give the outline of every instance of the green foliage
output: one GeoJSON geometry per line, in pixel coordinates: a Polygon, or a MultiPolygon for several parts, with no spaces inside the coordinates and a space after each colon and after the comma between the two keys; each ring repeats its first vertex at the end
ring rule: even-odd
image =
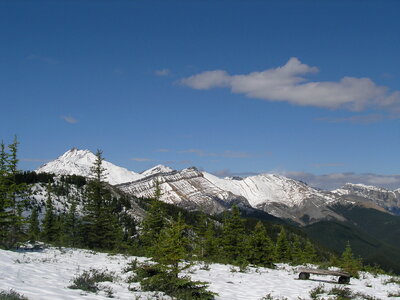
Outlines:
{"type": "Polygon", "coordinates": [[[20,294],[13,290],[9,290],[8,292],[4,291],[0,291],[0,300],[28,300],[28,298],[20,294]]]}
{"type": "Polygon", "coordinates": [[[102,153],[99,149],[96,153],[96,159],[91,169],[91,179],[87,185],[87,202],[85,206],[86,213],[83,219],[83,239],[86,246],[92,249],[116,249],[122,240],[123,233],[117,217],[113,212],[112,198],[109,190],[105,188],[104,178],[105,176],[105,170],[102,166],[103,158],[102,153]]]}
{"type": "Polygon", "coordinates": [[[227,261],[242,264],[246,259],[246,254],[248,249],[246,241],[247,237],[245,231],[244,222],[240,215],[240,212],[237,206],[233,206],[232,211],[225,220],[223,224],[223,233],[221,241],[222,245],[222,250],[225,257],[227,261]]]}
{"type": "Polygon", "coordinates": [[[26,205],[27,192],[27,188],[26,184],[17,182],[16,177],[19,173],[18,166],[19,161],[17,157],[18,147],[18,142],[16,136],[13,142],[8,145],[9,152],[7,154],[5,145],[2,141],[0,145],[0,247],[11,248],[24,238],[24,234],[23,229],[25,222],[24,218],[22,216],[22,212],[26,205]]]}
{"type": "Polygon", "coordinates": [[[42,239],[47,242],[52,243],[56,242],[58,239],[59,230],[56,216],[54,212],[54,208],[52,198],[52,189],[50,181],[47,185],[47,191],[46,210],[43,222],[42,239]]]}
{"type": "Polygon", "coordinates": [[[287,262],[291,260],[291,250],[289,241],[285,230],[284,227],[282,227],[277,239],[275,250],[275,258],[280,262],[287,262]]]}
{"type": "Polygon", "coordinates": [[[161,291],[169,295],[178,299],[203,299],[205,300],[214,299],[216,294],[207,290],[207,285],[205,282],[193,281],[187,276],[180,277],[164,268],[159,264],[154,265],[146,264],[135,264],[131,270],[136,272],[136,276],[130,280],[139,281],[143,290],[148,291],[161,291]]]}
{"type": "Polygon", "coordinates": [[[101,270],[92,269],[85,271],[79,275],[75,276],[72,280],[72,284],[67,288],[74,289],[79,289],[88,292],[96,293],[101,289],[98,285],[99,282],[113,282],[115,274],[106,270],[101,270]]]}
{"type": "Polygon", "coordinates": [[[34,242],[39,238],[40,234],[39,222],[38,217],[38,208],[35,206],[34,206],[31,211],[31,215],[29,219],[28,239],[32,242],[34,242]]]}
{"type": "Polygon", "coordinates": [[[345,271],[349,273],[354,277],[358,278],[358,273],[362,268],[362,264],[360,259],[358,259],[354,258],[352,250],[349,242],[348,242],[344,251],[342,254],[340,261],[340,267],[345,271]]]}
{"type": "Polygon", "coordinates": [[[316,300],[318,299],[318,295],[323,294],[327,291],[325,291],[325,286],[321,284],[319,284],[319,285],[311,290],[309,294],[310,294],[311,299],[316,300]]]}
{"type": "Polygon", "coordinates": [[[179,216],[177,221],[175,221],[169,226],[164,228],[161,232],[159,236],[158,241],[153,247],[152,252],[151,250],[153,259],[161,265],[161,267],[167,270],[177,278],[179,273],[184,267],[179,265],[182,261],[188,257],[189,242],[188,235],[188,227],[183,221],[181,217],[179,216]]]}
{"type": "Polygon", "coordinates": [[[264,226],[260,221],[256,225],[254,230],[250,237],[249,244],[250,248],[249,259],[248,257],[249,262],[256,265],[265,266],[272,266],[274,258],[274,246],[272,241],[267,234],[264,226]]]}
{"type": "Polygon", "coordinates": [[[329,290],[328,295],[335,295],[337,300],[349,300],[354,299],[353,293],[352,293],[351,289],[350,289],[346,287],[336,287],[336,286],[329,290]]]}

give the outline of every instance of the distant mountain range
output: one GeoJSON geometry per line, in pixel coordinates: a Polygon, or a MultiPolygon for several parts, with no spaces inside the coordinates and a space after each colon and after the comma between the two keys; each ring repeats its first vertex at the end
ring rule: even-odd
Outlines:
{"type": "MultiPolygon", "coordinates": [[[[153,197],[155,190],[156,182],[159,182],[162,193],[161,200],[191,210],[201,210],[208,213],[215,214],[230,208],[234,203],[247,210],[260,210],[279,218],[289,220],[300,225],[311,224],[323,220],[347,221],[345,215],[337,211],[334,206],[356,206],[373,209],[396,215],[400,215],[400,189],[391,191],[376,187],[349,183],[339,189],[332,191],[325,191],[310,187],[305,183],[282,176],[273,174],[263,174],[242,178],[220,178],[206,172],[202,172],[193,167],[177,171],[162,165],[158,165],[141,173],[136,173],[125,168],[117,166],[104,160],[103,166],[106,170],[106,180],[121,190],[137,197],[153,197]]],[[[44,172],[62,175],[78,175],[89,177],[91,167],[96,158],[94,154],[88,150],[80,150],[73,148],[55,160],[40,167],[36,172],[44,172]]]]}

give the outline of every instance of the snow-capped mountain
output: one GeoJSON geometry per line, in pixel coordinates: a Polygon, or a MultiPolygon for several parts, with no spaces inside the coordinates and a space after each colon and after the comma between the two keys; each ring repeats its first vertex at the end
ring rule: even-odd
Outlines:
{"type": "Polygon", "coordinates": [[[166,166],[162,165],[157,165],[153,167],[140,173],[143,177],[151,176],[156,174],[163,173],[167,173],[172,171],[174,170],[166,166]]]}
{"type": "MultiPolygon", "coordinates": [[[[142,173],[153,174],[133,182],[117,185],[116,187],[129,194],[135,195],[137,197],[153,197],[155,193],[157,181],[162,193],[160,200],[183,207],[190,210],[201,210],[212,214],[221,212],[232,206],[235,203],[250,207],[248,201],[243,197],[234,194],[218,187],[204,177],[203,173],[193,167],[179,171],[157,172],[153,172],[154,168],[142,173]]],[[[172,170],[165,167],[164,170],[172,170]]]]}
{"type": "MultiPolygon", "coordinates": [[[[206,172],[201,172],[194,167],[177,171],[162,165],[158,165],[141,173],[136,173],[105,161],[103,165],[106,170],[108,182],[123,191],[137,197],[154,197],[156,182],[159,182],[162,193],[161,200],[191,210],[201,210],[212,214],[221,212],[229,208],[235,203],[247,208],[261,210],[278,218],[289,219],[303,225],[316,222],[323,219],[330,219],[345,220],[342,216],[336,213],[332,207],[336,204],[349,205],[361,205],[394,213],[400,214],[400,190],[392,191],[364,185],[347,184],[342,188],[331,192],[315,189],[302,182],[278,175],[272,174],[262,174],[245,178],[235,177],[222,179],[206,172]]],[[[75,174],[87,177],[90,176],[90,169],[96,158],[94,154],[87,150],[80,150],[73,148],[55,160],[39,168],[36,172],[45,172],[63,175],[75,174]]]]}
{"type": "MultiPolygon", "coordinates": [[[[80,150],[73,148],[54,160],[42,166],[35,171],[39,173],[45,172],[49,173],[53,173],[57,175],[80,175],[85,177],[89,177],[91,173],[90,169],[97,158],[90,150],[80,150]]],[[[113,185],[137,180],[143,177],[143,175],[133,172],[129,170],[115,165],[107,161],[103,161],[103,166],[106,171],[106,181],[113,185]]]]}
{"type": "Polygon", "coordinates": [[[343,220],[343,218],[330,209],[329,206],[335,203],[341,202],[341,198],[332,193],[318,190],[311,187],[302,182],[287,178],[283,176],[272,174],[263,174],[247,177],[243,179],[234,177],[222,179],[211,174],[204,172],[204,177],[221,189],[231,192],[236,195],[241,196],[248,200],[250,205],[254,208],[260,209],[277,217],[290,219],[298,223],[302,224],[316,221],[321,219],[332,218],[343,220]]]}
{"type": "Polygon", "coordinates": [[[366,203],[371,203],[376,205],[386,210],[395,214],[400,215],[400,189],[394,190],[389,190],[382,188],[368,185],[347,183],[339,189],[333,190],[332,192],[341,196],[346,199],[355,199],[361,202],[366,203]]]}

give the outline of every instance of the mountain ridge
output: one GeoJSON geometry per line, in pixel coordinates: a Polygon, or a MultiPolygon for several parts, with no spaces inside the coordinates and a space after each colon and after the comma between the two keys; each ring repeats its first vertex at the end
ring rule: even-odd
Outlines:
{"type": "MultiPolygon", "coordinates": [[[[301,225],[305,225],[323,220],[335,219],[344,222],[346,218],[339,214],[332,208],[335,204],[356,205],[378,209],[394,214],[400,213],[400,191],[390,191],[376,187],[357,184],[347,184],[341,188],[331,191],[326,191],[310,187],[305,183],[280,175],[266,173],[243,178],[235,177],[221,178],[193,167],[180,170],[175,170],[163,165],[157,165],[140,173],[136,173],[108,162],[104,160],[103,164],[107,173],[106,180],[126,193],[139,197],[150,198],[154,196],[157,181],[162,193],[160,200],[183,207],[190,210],[200,210],[213,214],[221,212],[236,204],[244,208],[261,210],[276,217],[291,220],[301,225]]],[[[89,177],[91,166],[96,158],[94,154],[88,150],[80,150],[73,148],[61,156],[39,168],[37,172],[46,172],[60,175],[73,174],[89,177]]]]}

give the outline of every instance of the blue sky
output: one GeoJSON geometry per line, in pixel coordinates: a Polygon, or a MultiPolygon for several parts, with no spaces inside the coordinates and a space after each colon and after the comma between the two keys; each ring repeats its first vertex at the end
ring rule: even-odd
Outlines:
{"type": "Polygon", "coordinates": [[[20,141],[21,169],[33,169],[74,147],[93,150],[102,149],[107,160],[135,171],[140,171],[160,163],[179,169],[193,165],[210,172],[222,175],[276,172],[305,180],[316,186],[329,188],[349,180],[393,188],[400,188],[398,151],[400,144],[400,37],[399,1],[71,1],[0,1],[0,94],[2,113],[0,120],[0,137],[8,144],[16,133],[20,141]]]}

